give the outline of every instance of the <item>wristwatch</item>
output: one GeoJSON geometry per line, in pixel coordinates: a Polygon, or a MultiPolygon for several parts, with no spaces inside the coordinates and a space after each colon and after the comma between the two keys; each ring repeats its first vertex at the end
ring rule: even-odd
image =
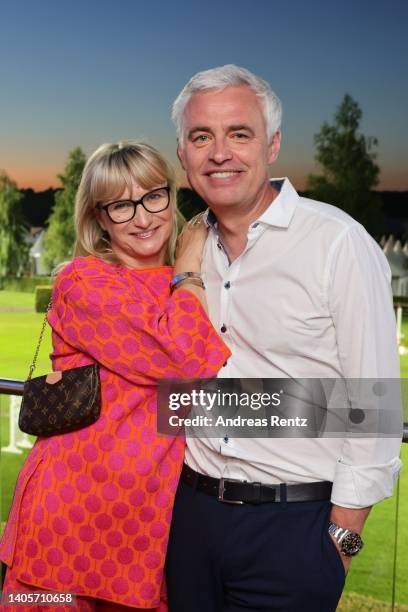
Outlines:
{"type": "Polygon", "coordinates": [[[359,534],[348,529],[343,528],[330,521],[328,529],[329,534],[333,537],[340,546],[340,552],[344,555],[348,557],[354,556],[360,552],[364,545],[362,540],[359,534]]]}

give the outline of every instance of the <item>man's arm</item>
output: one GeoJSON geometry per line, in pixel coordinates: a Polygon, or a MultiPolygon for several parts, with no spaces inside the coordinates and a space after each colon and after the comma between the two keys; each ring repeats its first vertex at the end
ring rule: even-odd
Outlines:
{"type": "MultiPolygon", "coordinates": [[[[327,272],[329,305],[335,327],[339,357],[345,379],[399,379],[400,375],[396,336],[396,328],[390,283],[390,271],[385,256],[360,224],[345,229],[334,245],[329,256],[327,272]]],[[[394,483],[398,475],[401,463],[398,456],[401,441],[399,437],[385,437],[379,430],[376,436],[359,438],[345,437],[341,455],[338,459],[333,486],[331,521],[342,527],[361,533],[366,519],[373,504],[392,495],[394,483]]],[[[350,558],[342,556],[346,569],[350,562],[350,558]]],[[[395,405],[391,409],[398,410],[400,406],[395,405]]]]}
{"type": "MultiPolygon", "coordinates": [[[[333,505],[329,520],[334,523],[359,534],[361,534],[366,520],[371,509],[371,507],[356,509],[350,509],[335,505],[333,505]]],[[[345,569],[346,574],[347,573],[351,562],[352,557],[348,557],[342,554],[341,556],[345,569]]],[[[338,549],[341,555],[340,547],[336,540],[332,537],[334,543],[338,549]]]]}

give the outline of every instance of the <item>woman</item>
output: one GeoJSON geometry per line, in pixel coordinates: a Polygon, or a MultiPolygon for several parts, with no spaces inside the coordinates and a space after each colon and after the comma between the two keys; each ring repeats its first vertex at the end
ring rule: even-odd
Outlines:
{"type": "Polygon", "coordinates": [[[8,566],[4,590],[24,592],[41,589],[78,594],[77,610],[117,610],[122,608],[158,609],[172,506],[183,461],[183,438],[159,437],[156,432],[156,405],[157,379],[169,377],[213,377],[229,354],[206,316],[205,294],[198,278],[186,278],[170,292],[171,277],[186,272],[200,273],[200,258],[207,230],[201,225],[190,226],[183,234],[175,267],[166,266],[177,238],[177,216],[173,173],[159,153],[149,145],[128,142],[100,147],[90,158],[84,170],[76,201],[77,250],[87,256],[75,258],[58,273],[53,292],[53,306],[47,318],[53,330],[53,370],[63,370],[99,362],[102,391],[102,411],[97,423],[73,433],[38,439],[20,473],[9,519],[0,547],[0,557],[8,566]]]}

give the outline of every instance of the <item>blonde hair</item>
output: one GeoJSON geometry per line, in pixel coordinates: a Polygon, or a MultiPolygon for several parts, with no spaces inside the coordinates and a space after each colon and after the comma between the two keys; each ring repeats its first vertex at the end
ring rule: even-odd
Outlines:
{"type": "Polygon", "coordinates": [[[103,144],[93,153],[86,163],[76,197],[75,208],[75,222],[76,236],[75,255],[93,255],[113,263],[119,263],[117,258],[112,251],[108,234],[102,228],[98,222],[95,211],[96,204],[100,201],[114,200],[121,197],[126,188],[132,192],[132,182],[136,182],[142,188],[147,190],[152,189],[166,182],[170,190],[170,206],[172,213],[172,230],[166,253],[166,263],[173,264],[175,247],[178,233],[178,227],[183,224],[184,218],[178,210],[176,203],[176,188],[174,171],[161,154],[153,147],[145,143],[134,141],[122,141],[112,144],[103,144]]]}

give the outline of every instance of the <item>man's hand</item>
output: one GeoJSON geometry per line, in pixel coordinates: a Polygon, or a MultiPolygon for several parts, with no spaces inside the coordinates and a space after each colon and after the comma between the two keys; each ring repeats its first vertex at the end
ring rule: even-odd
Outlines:
{"type": "MultiPolygon", "coordinates": [[[[351,530],[360,534],[362,531],[364,524],[371,509],[371,507],[356,509],[352,509],[339,506],[333,505],[330,516],[330,521],[340,526],[351,530]]],[[[346,575],[349,569],[352,557],[348,557],[342,554],[340,550],[340,546],[336,541],[332,535],[331,537],[334,543],[342,560],[346,575]]]]}
{"type": "Polygon", "coordinates": [[[342,554],[340,548],[339,544],[336,541],[333,536],[330,536],[334,544],[337,549],[338,553],[340,556],[344,567],[345,573],[345,575],[347,575],[351,563],[352,557],[348,557],[342,554]]]}

